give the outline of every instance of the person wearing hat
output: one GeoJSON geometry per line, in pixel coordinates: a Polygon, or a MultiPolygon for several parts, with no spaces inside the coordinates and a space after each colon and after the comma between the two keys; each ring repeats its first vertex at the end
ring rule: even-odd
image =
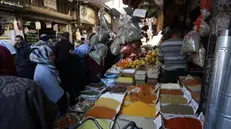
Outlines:
{"type": "Polygon", "coordinates": [[[47,34],[41,34],[40,36],[40,40],[36,43],[31,46],[34,47],[46,45],[50,47],[51,49],[53,46],[53,44],[49,42],[49,38],[47,34]]]}

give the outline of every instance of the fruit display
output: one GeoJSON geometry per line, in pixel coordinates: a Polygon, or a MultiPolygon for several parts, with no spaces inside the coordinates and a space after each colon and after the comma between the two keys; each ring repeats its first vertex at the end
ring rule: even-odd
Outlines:
{"type": "Polygon", "coordinates": [[[154,49],[156,50],[141,53],[139,54],[134,54],[134,53],[132,54],[127,58],[117,63],[116,66],[122,68],[137,68],[138,66],[151,64],[155,64],[157,60],[158,49],[154,49]]]}

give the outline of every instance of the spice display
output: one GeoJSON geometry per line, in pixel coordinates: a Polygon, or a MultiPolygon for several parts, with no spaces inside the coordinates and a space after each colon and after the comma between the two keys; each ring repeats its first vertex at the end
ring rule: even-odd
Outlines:
{"type": "Polygon", "coordinates": [[[86,91],[82,91],[81,94],[88,95],[98,95],[99,93],[100,92],[89,90],[84,90],[86,91]]]}
{"type": "Polygon", "coordinates": [[[82,102],[78,102],[71,110],[71,112],[75,112],[86,113],[93,105],[93,103],[89,101],[84,101],[82,102]]]}
{"type": "Polygon", "coordinates": [[[165,84],[161,84],[161,89],[180,89],[180,85],[179,84],[171,83],[167,83],[165,84]]]}
{"type": "Polygon", "coordinates": [[[128,95],[126,96],[130,96],[127,99],[132,102],[135,102],[140,101],[148,104],[152,104],[155,103],[156,99],[157,99],[156,95],[153,94],[154,87],[147,85],[143,85],[141,86],[129,87],[128,90],[128,95]]]}
{"type": "Polygon", "coordinates": [[[121,112],[120,113],[120,114],[130,116],[135,116],[144,117],[151,118],[155,118],[156,113],[156,109],[155,106],[152,106],[143,102],[139,102],[141,101],[137,102],[136,102],[127,106],[127,107],[122,108],[121,112]]]}
{"type": "Polygon", "coordinates": [[[164,104],[162,103],[167,104],[187,104],[188,102],[186,98],[182,96],[167,95],[161,95],[160,100],[161,103],[164,104]]]}
{"type": "Polygon", "coordinates": [[[160,92],[161,94],[174,95],[184,95],[184,93],[180,90],[175,89],[171,90],[165,89],[161,89],[160,92]]]}
{"type": "Polygon", "coordinates": [[[78,122],[69,115],[66,115],[64,116],[60,119],[59,119],[55,125],[55,129],[64,129],[69,128],[73,126],[78,122]]]}
{"type": "Polygon", "coordinates": [[[109,92],[116,93],[125,93],[127,91],[127,87],[121,86],[113,86],[115,87],[111,87],[107,89],[109,92]]]}
{"type": "Polygon", "coordinates": [[[88,84],[88,86],[96,88],[100,88],[104,86],[104,83],[90,83],[92,84],[88,84]]]}
{"type": "MultiPolygon", "coordinates": [[[[98,128],[94,122],[90,120],[87,121],[82,125],[78,128],[76,129],[98,129],[98,128]]],[[[96,120],[103,129],[110,129],[110,122],[107,121],[102,119],[96,119],[96,120]]]]}
{"type": "Polygon", "coordinates": [[[202,94],[193,92],[191,93],[192,95],[193,100],[194,98],[198,103],[200,101],[200,97],[201,95],[202,94]]]}
{"type": "Polygon", "coordinates": [[[114,119],[115,115],[116,115],[116,111],[112,109],[104,107],[95,106],[87,112],[87,116],[90,117],[98,118],[107,119],[112,119],[110,120],[114,119]]]}
{"type": "Polygon", "coordinates": [[[156,85],[158,81],[156,80],[158,79],[151,79],[149,78],[147,82],[148,85],[156,85]]]}
{"type": "Polygon", "coordinates": [[[202,125],[200,121],[199,120],[194,118],[189,118],[185,117],[183,118],[174,118],[166,120],[164,120],[164,124],[165,128],[172,129],[202,129],[202,125]]]}
{"type": "Polygon", "coordinates": [[[191,106],[181,105],[168,105],[166,106],[161,106],[161,111],[162,113],[173,114],[188,115],[194,115],[194,112],[192,107],[191,106]]]}
{"type": "Polygon", "coordinates": [[[117,83],[128,83],[132,84],[133,82],[133,78],[129,77],[120,77],[117,79],[117,83]]]}
{"type": "Polygon", "coordinates": [[[120,105],[120,102],[117,101],[113,99],[109,98],[100,98],[100,99],[96,101],[95,106],[104,107],[105,107],[116,110],[120,105]]]}
{"type": "Polygon", "coordinates": [[[187,79],[183,81],[184,86],[196,86],[201,85],[201,81],[197,79],[187,79]]]}

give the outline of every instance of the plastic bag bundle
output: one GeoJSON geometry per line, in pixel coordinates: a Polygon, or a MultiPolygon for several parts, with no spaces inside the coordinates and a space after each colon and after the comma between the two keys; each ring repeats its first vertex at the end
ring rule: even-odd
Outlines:
{"type": "Polygon", "coordinates": [[[184,42],[182,48],[182,53],[187,53],[198,52],[200,48],[200,37],[199,33],[194,30],[190,32],[184,37],[184,42]]]}
{"type": "Polygon", "coordinates": [[[111,33],[106,30],[102,28],[100,28],[99,39],[100,44],[101,43],[105,43],[109,40],[110,36],[109,33],[111,33]]]}
{"type": "Polygon", "coordinates": [[[105,12],[104,8],[101,8],[99,13],[101,14],[99,14],[100,20],[100,27],[104,29],[109,31],[110,29],[109,28],[110,24],[109,23],[106,19],[105,16],[105,12]]]}
{"type": "Polygon", "coordinates": [[[116,56],[120,54],[120,49],[121,49],[120,45],[121,39],[117,37],[114,41],[110,47],[111,53],[116,56]]]}
{"type": "Polygon", "coordinates": [[[203,46],[201,44],[201,48],[200,48],[198,53],[194,53],[189,56],[192,58],[193,63],[201,67],[205,66],[204,65],[205,59],[205,50],[203,46]]]}
{"type": "Polygon", "coordinates": [[[200,36],[208,36],[209,35],[211,31],[210,27],[205,21],[201,21],[200,26],[200,31],[199,29],[200,36]]]}
{"type": "Polygon", "coordinates": [[[96,63],[100,65],[102,59],[104,59],[107,55],[108,47],[106,45],[102,44],[97,44],[94,46],[95,50],[89,53],[89,55],[96,63]]]}
{"type": "Polygon", "coordinates": [[[99,43],[99,36],[100,35],[96,34],[93,36],[92,37],[90,40],[90,46],[92,47],[97,44],[99,43]]]}
{"type": "Polygon", "coordinates": [[[128,23],[126,24],[125,24],[121,27],[120,28],[118,35],[118,36],[121,40],[121,44],[124,44],[133,42],[141,39],[141,37],[142,39],[141,30],[132,25],[133,24],[128,23]]]}
{"type": "Polygon", "coordinates": [[[141,9],[147,10],[147,12],[146,17],[149,18],[156,16],[157,16],[160,11],[160,6],[157,5],[155,1],[156,0],[145,0],[139,4],[138,8],[141,9]]]}

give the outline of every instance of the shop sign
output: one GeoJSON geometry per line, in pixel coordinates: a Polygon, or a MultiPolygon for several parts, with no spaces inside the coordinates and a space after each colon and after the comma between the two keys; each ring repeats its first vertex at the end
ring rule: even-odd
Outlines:
{"type": "Polygon", "coordinates": [[[112,22],[111,15],[107,13],[105,13],[104,16],[110,25],[111,23],[112,25],[112,22]]]}
{"type": "Polygon", "coordinates": [[[80,6],[80,12],[79,10],[80,14],[80,22],[83,23],[95,25],[96,23],[96,17],[97,19],[95,11],[92,9],[88,7],[82,6],[80,6]]]}
{"type": "Polygon", "coordinates": [[[49,8],[56,9],[57,9],[57,4],[56,0],[43,0],[44,6],[49,8]]]}

